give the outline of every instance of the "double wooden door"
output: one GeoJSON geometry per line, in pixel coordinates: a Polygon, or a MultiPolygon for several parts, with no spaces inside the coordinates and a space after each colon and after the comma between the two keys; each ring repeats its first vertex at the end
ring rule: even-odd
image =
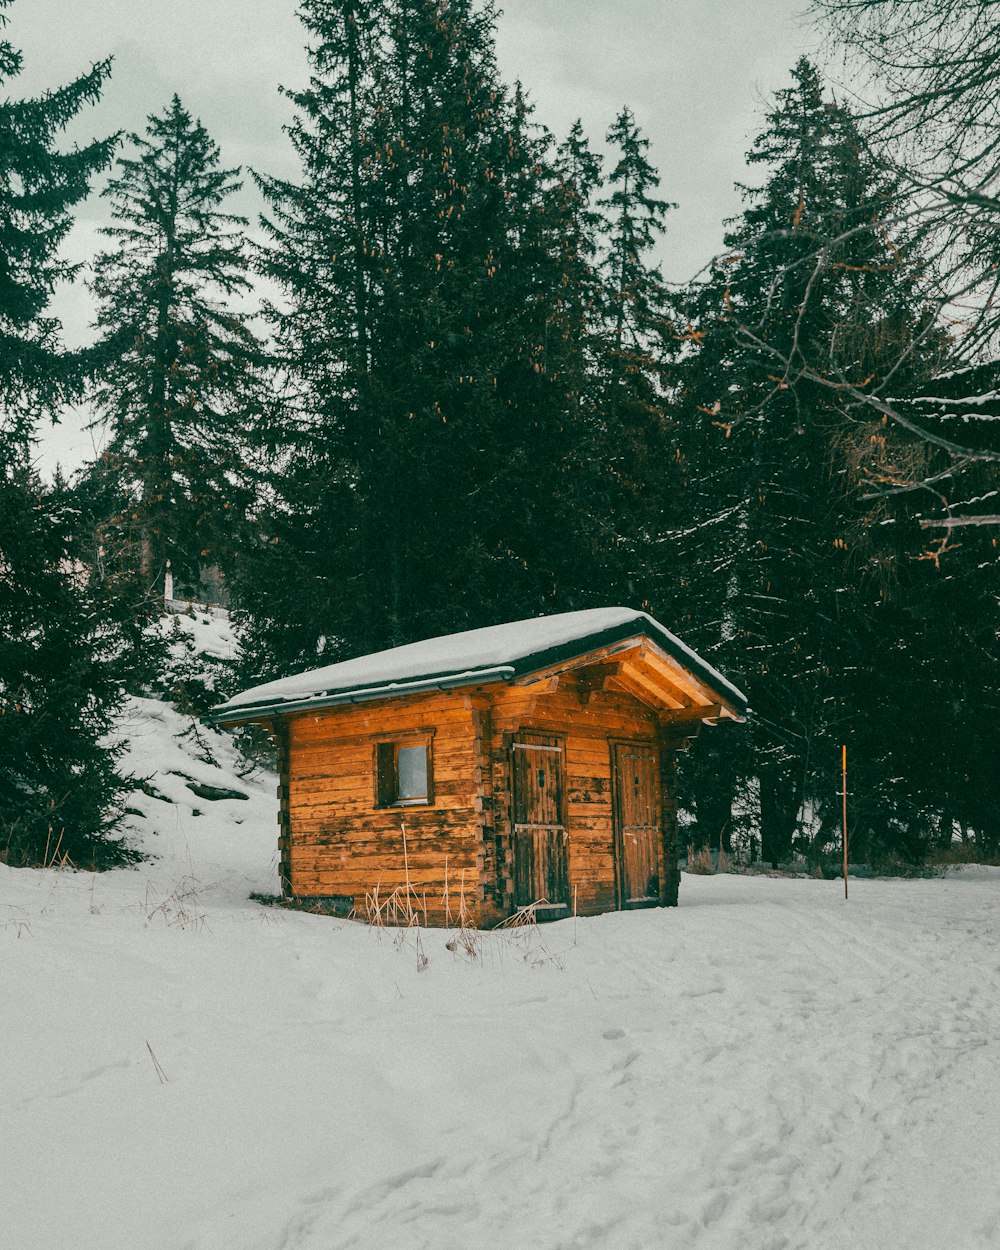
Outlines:
{"type": "Polygon", "coordinates": [[[660,897],[659,865],[658,774],[656,752],[652,744],[640,743],[612,743],[616,859],[618,864],[618,904],[621,909],[657,905],[660,897]]]}
{"type": "Polygon", "coordinates": [[[513,863],[514,904],[517,909],[535,905],[540,916],[556,917],[568,914],[570,903],[567,857],[567,830],[565,825],[563,748],[558,739],[541,735],[524,735],[511,746],[513,863]]]}

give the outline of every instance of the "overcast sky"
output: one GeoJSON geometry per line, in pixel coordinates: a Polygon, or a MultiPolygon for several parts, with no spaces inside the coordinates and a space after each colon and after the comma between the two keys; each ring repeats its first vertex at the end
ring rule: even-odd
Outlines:
{"type": "MultiPolygon", "coordinates": [[[[680,206],[671,214],[661,260],[666,278],[681,282],[696,273],[722,245],[722,220],[739,210],[733,183],[746,177],[744,155],[759,124],[762,107],[801,53],[819,55],[819,38],[802,16],[806,0],[506,0],[498,34],[499,65],[508,81],[520,78],[536,105],[536,116],[561,138],[578,115],[596,147],[621,106],[628,103],[651,142],[651,158],[662,174],[661,194],[680,206]]],[[[114,56],[113,75],[99,106],[88,110],[74,138],[143,128],[146,114],[162,111],[175,91],[221,146],[224,163],[295,176],[291,153],[281,130],[289,115],[278,85],[298,86],[305,77],[304,34],[295,15],[295,0],[17,0],[8,11],[7,37],[24,52],[25,68],[19,79],[0,88],[3,94],[25,95],[59,85],[109,54],[114,56]]],[[[99,245],[106,204],[94,196],[81,208],[70,246],[75,259],[86,259],[99,245]]],[[[53,438],[47,438],[42,461],[49,467],[56,456],[68,465],[89,453],[90,443],[69,418],[53,438]]],[[[71,343],[85,339],[91,310],[84,290],[62,293],[57,308],[71,343]]],[[[239,210],[254,218],[260,205],[248,187],[239,210]]]]}

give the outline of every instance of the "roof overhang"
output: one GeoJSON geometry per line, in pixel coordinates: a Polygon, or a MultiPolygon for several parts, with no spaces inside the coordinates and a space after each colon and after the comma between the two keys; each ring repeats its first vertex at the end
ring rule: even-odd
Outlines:
{"type": "MultiPolygon", "coordinates": [[[[706,678],[719,676],[707,666],[684,663],[646,632],[637,633],[633,626],[620,637],[588,638],[585,645],[559,646],[508,664],[341,690],[324,691],[308,697],[291,700],[275,700],[215,709],[210,718],[221,727],[270,722],[285,716],[305,714],[338,707],[388,700],[417,694],[469,689],[505,683],[531,685],[573,670],[599,673],[603,687],[621,689],[655,705],[663,718],[671,721],[713,724],[723,720],[743,721],[747,702],[736,688],[706,678]],[[630,659],[636,653],[652,673],[643,680],[629,665],[615,662],[630,659]]],[[[683,648],[684,660],[690,659],[683,648]]]]}
{"type": "Polygon", "coordinates": [[[633,630],[625,638],[542,665],[513,680],[515,685],[530,686],[572,671],[578,672],[590,694],[600,690],[625,692],[653,707],[664,721],[688,722],[713,724],[725,720],[744,721],[747,708],[743,695],[723,680],[709,681],[705,672],[720,678],[709,666],[683,663],[644,631],[638,633],[633,630]]]}
{"type": "Polygon", "coordinates": [[[325,692],[307,698],[216,709],[209,714],[209,719],[217,725],[234,727],[243,724],[269,722],[281,716],[322,710],[335,707],[378,701],[407,695],[490,685],[513,680],[516,674],[513,666],[497,666],[492,668],[476,670],[335,692],[325,692]]]}

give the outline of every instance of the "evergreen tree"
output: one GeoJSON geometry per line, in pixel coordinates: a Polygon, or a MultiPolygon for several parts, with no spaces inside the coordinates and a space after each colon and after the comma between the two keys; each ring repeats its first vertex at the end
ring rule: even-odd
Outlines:
{"type": "Polygon", "coordinates": [[[87,530],[73,492],[60,484],[47,490],[27,466],[6,470],[0,491],[0,764],[0,857],[17,864],[48,862],[67,856],[77,867],[100,866],[129,857],[129,849],[112,836],[128,786],[115,769],[121,750],[109,738],[126,683],[149,678],[150,644],[141,631],[149,620],[135,586],[82,561],[87,530]]]}
{"type": "Polygon", "coordinates": [[[621,447],[604,410],[605,392],[602,369],[609,351],[606,317],[609,301],[603,268],[603,249],[606,221],[599,204],[604,187],[601,158],[592,151],[579,119],[556,151],[543,201],[547,256],[555,258],[555,273],[546,272],[543,295],[547,316],[544,337],[546,371],[554,385],[545,402],[558,420],[550,423],[551,445],[536,454],[561,466],[548,505],[542,498],[543,523],[535,528],[535,537],[552,536],[549,558],[556,582],[572,591],[564,607],[631,601],[635,598],[634,551],[623,541],[635,492],[635,475],[621,473],[621,447]]]}
{"type": "Polygon", "coordinates": [[[149,116],[145,135],[130,135],[131,152],[117,161],[115,175],[105,189],[116,224],[104,230],[114,245],[97,258],[91,287],[98,301],[100,375],[94,402],[109,434],[102,455],[91,470],[89,486],[105,515],[105,545],[139,566],[147,580],[161,584],[168,560],[179,584],[195,588],[205,565],[231,567],[250,494],[246,464],[246,429],[253,416],[261,351],[237,301],[251,286],[242,232],[246,220],[222,210],[227,198],[239,188],[238,170],[222,168],[217,145],[175,96],[161,115],[149,116]]]}
{"type": "MultiPolygon", "coordinates": [[[[64,87],[34,99],[0,100],[0,858],[22,864],[69,854],[75,863],[94,862],[116,851],[104,838],[113,823],[122,783],[114,771],[114,754],[102,742],[121,694],[123,656],[134,621],[122,617],[117,598],[96,582],[78,561],[81,529],[78,513],[63,487],[45,491],[30,467],[32,434],[43,417],[57,415],[60,403],[80,393],[83,363],[60,349],[57,322],[46,311],[55,283],[73,277],[73,268],[59,258],[59,248],[72,224],[71,209],[86,196],[90,179],[109,164],[115,139],[99,140],[61,153],[56,146],[59,135],[86,105],[97,101],[110,64],[106,61],[64,87]]],[[[20,71],[21,56],[7,40],[0,38],[0,85],[6,86],[20,71]]],[[[0,24],[4,23],[9,0],[0,0],[0,24]]]]}
{"type": "Polygon", "coordinates": [[[880,760],[889,746],[892,756],[857,797],[859,830],[877,856],[886,837],[880,813],[899,813],[889,834],[902,838],[904,852],[918,856],[931,830],[947,848],[956,829],[992,855],[997,849],[993,778],[1000,767],[1000,744],[990,726],[997,711],[1000,682],[1000,643],[996,630],[997,540],[991,527],[960,524],[940,538],[937,526],[943,508],[958,521],[978,520],[998,494],[997,466],[989,461],[953,461],[950,447],[960,440],[971,452],[992,446],[998,411],[1000,368],[995,361],[970,368],[948,367],[943,376],[920,382],[911,398],[890,392],[889,405],[921,434],[902,429],[892,420],[859,420],[851,449],[855,457],[854,472],[865,495],[864,531],[855,539],[867,565],[875,564],[879,594],[873,616],[880,626],[878,673],[867,695],[892,702],[899,711],[890,734],[874,723],[860,749],[880,760]]]}
{"type": "Polygon", "coordinates": [[[674,206],[655,195],[661,179],[647,157],[649,142],[642,134],[630,109],[623,108],[606,136],[618,156],[609,178],[609,193],[600,201],[607,213],[603,226],[602,289],[602,341],[595,367],[599,378],[598,417],[603,434],[602,456],[620,485],[611,509],[618,527],[617,542],[630,546],[633,575],[628,597],[641,600],[647,607],[655,589],[655,537],[675,520],[673,506],[678,484],[674,447],[672,375],[678,352],[675,316],[659,269],[650,256],[665,233],[665,215],[674,206]]]}
{"type": "Polygon", "coordinates": [[[730,674],[743,674],[755,716],[709,782],[728,801],[733,791],[755,779],[764,857],[774,862],[788,858],[804,806],[818,819],[833,806],[835,749],[848,734],[872,747],[862,788],[886,759],[871,741],[883,709],[872,704],[870,685],[885,656],[877,586],[858,538],[865,510],[851,491],[850,452],[857,421],[846,405],[852,392],[891,383],[902,388],[930,367],[941,341],[925,331],[918,286],[919,252],[912,241],[883,230],[894,189],[872,164],[849,110],[824,99],[821,78],[805,58],[793,70],[793,86],[781,91],[747,160],[768,172],[762,187],[743,189],[747,207],[725,240],[730,251],[697,297],[696,337],[701,341],[686,370],[684,449],[693,515],[681,542],[683,594],[696,606],[691,637],[730,674]],[[909,343],[903,369],[895,345],[909,343]]]}
{"type": "Polygon", "coordinates": [[[595,538],[592,479],[613,493],[621,474],[592,469],[611,441],[606,432],[595,442],[597,396],[592,385],[596,167],[579,133],[572,152],[556,153],[521,92],[505,88],[494,65],[494,8],[465,1],[394,0],[378,6],[308,0],[301,12],[311,39],[312,78],[304,90],[290,93],[297,115],[289,131],[303,170],[298,183],[261,179],[270,207],[265,272],[283,286],[288,302],[271,313],[287,378],[285,428],[294,435],[283,449],[276,507],[266,520],[269,541],[246,568],[236,593],[245,613],[247,648],[263,669],[375,648],[430,634],[605,598],[592,559],[615,547],[595,538]]]}
{"type": "Polygon", "coordinates": [[[661,179],[647,157],[649,142],[641,133],[630,110],[624,108],[608,131],[607,140],[618,152],[618,160],[609,178],[613,191],[601,202],[608,210],[606,266],[609,272],[610,320],[616,346],[621,349],[627,344],[638,350],[645,347],[644,338],[653,327],[663,323],[666,300],[659,270],[651,265],[648,256],[664,232],[664,216],[673,205],[656,197],[654,193],[661,179]]]}
{"type": "Polygon", "coordinates": [[[607,346],[602,319],[606,301],[601,270],[601,162],[591,151],[579,122],[556,150],[547,131],[535,124],[519,84],[515,90],[505,173],[512,224],[501,253],[497,309],[509,313],[498,321],[490,347],[498,377],[497,461],[487,530],[491,547],[515,554],[514,566],[495,570],[500,582],[490,590],[496,606],[486,619],[632,599],[633,550],[621,539],[635,480],[621,473],[619,443],[609,435],[599,368],[607,346]]]}
{"type": "MultiPolygon", "coordinates": [[[[22,458],[41,414],[54,414],[62,400],[80,385],[79,360],[59,351],[56,322],[45,311],[56,283],[71,278],[75,269],[59,256],[59,249],[72,224],[70,209],[87,194],[91,177],[108,163],[115,140],[98,141],[60,153],[54,147],[57,137],[85,106],[96,101],[111,67],[107,60],[64,87],[35,99],[5,100],[0,104],[0,369],[0,448],[8,465],[22,458]]],[[[20,73],[22,56],[7,39],[0,39],[0,84],[6,85],[20,73]]],[[[13,0],[0,0],[0,32],[8,22],[3,12],[13,0]]]]}
{"type": "Polygon", "coordinates": [[[593,408],[596,403],[596,371],[601,352],[601,322],[605,300],[601,271],[601,247],[604,218],[597,202],[604,187],[601,157],[593,152],[579,119],[575,120],[566,139],[559,145],[552,165],[553,179],[549,194],[551,227],[554,248],[559,260],[558,287],[549,317],[550,339],[560,344],[560,368],[573,374],[566,388],[572,402],[593,408]]]}

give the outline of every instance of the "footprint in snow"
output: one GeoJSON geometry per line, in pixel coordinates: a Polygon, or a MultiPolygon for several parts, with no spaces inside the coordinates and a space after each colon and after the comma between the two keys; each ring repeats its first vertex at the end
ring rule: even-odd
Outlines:
{"type": "Polygon", "coordinates": [[[605,1030],[601,1036],[606,1040],[617,1040],[622,1038],[626,1035],[623,1029],[617,1027],[613,1027],[605,1030]]]}
{"type": "Polygon", "coordinates": [[[723,993],[725,988],[722,982],[700,987],[682,990],[680,992],[680,997],[684,998],[695,999],[709,996],[710,995],[723,993]]]}
{"type": "Polygon", "coordinates": [[[326,1187],[305,1196],[302,1201],[308,1205],[318,1205],[328,1203],[339,1197],[341,1190],[336,1187],[326,1187]]]}
{"type": "Polygon", "coordinates": [[[612,1064],[611,1074],[621,1074],[621,1078],[614,1085],[619,1086],[630,1080],[629,1069],[640,1059],[640,1055],[638,1051],[632,1050],[624,1055],[612,1064]]]}
{"type": "Polygon", "coordinates": [[[133,1062],[128,1059],[122,1059],[85,1072],[80,1074],[76,1083],[53,1093],[51,1097],[58,1099],[66,1098],[80,1092],[86,1084],[103,1076],[112,1071],[129,1068],[133,1062]]]}
{"type": "Polygon", "coordinates": [[[707,1226],[719,1219],[723,1214],[729,1205],[730,1197],[728,1192],[723,1191],[715,1194],[706,1205],[702,1214],[702,1224],[707,1226]]]}
{"type": "Polygon", "coordinates": [[[80,1080],[87,1081],[96,1079],[111,1071],[115,1070],[126,1069],[132,1066],[132,1061],[127,1058],[111,1062],[81,1074],[80,1080]]]}

